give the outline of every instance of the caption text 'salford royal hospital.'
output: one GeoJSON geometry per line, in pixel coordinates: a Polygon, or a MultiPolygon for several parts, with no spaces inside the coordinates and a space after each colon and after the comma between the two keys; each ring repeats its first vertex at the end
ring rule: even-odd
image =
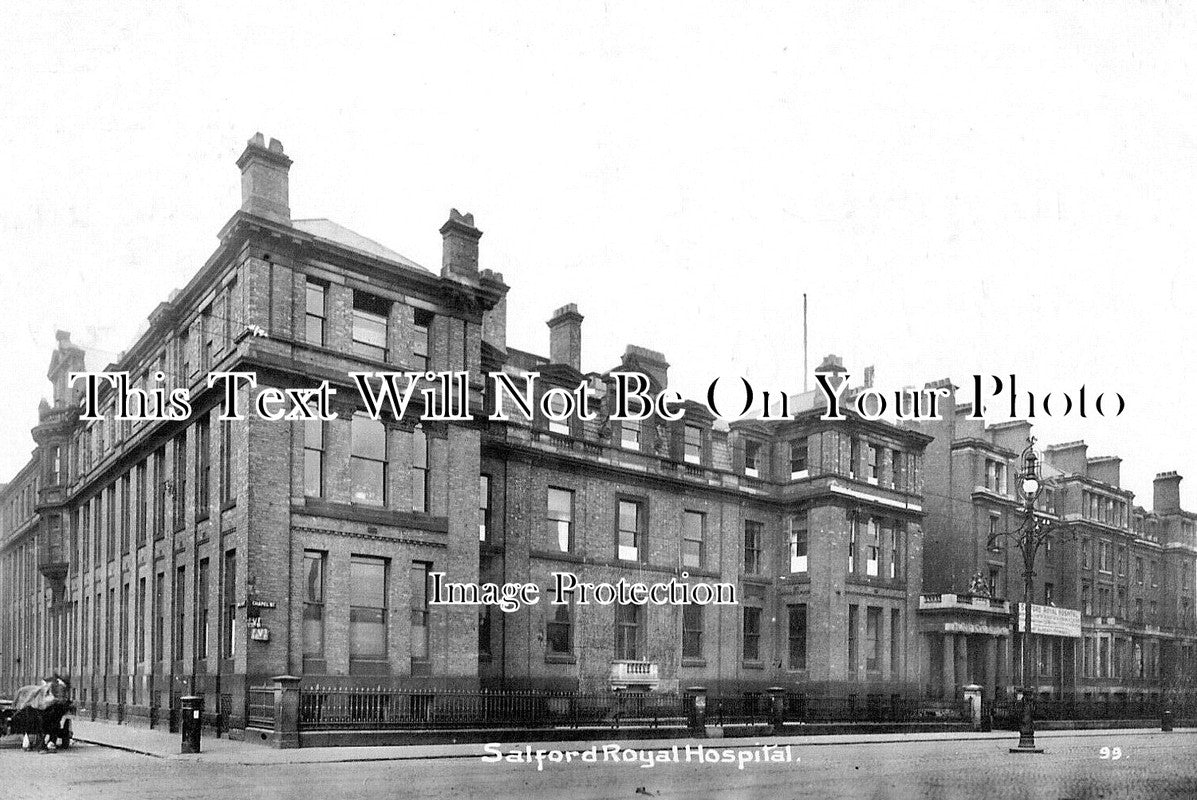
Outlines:
{"type": "MultiPolygon", "coordinates": [[[[695,402],[680,421],[613,422],[604,403],[610,372],[581,372],[583,314],[567,303],[549,318],[547,356],[516,350],[505,339],[508,288],[502,275],[479,267],[480,232],[471,215],[452,211],[442,227],[443,264],[434,271],[327,219],[292,220],[288,200],[288,155],[258,134],[240,157],[243,204],[219,231],[219,246],[186,286],[151,311],[146,332],[113,365],[85,364],[85,352],[61,332],[48,366],[53,398],[40,407],[31,459],[0,491],[0,688],[7,690],[55,671],[69,676],[85,711],[130,722],[162,724],[183,694],[203,693],[232,729],[244,728],[247,688],[284,673],[305,680],[391,686],[677,692],[697,683],[724,697],[775,687],[812,697],[954,697],[964,684],[978,683],[989,698],[1008,694],[1018,674],[1010,606],[1022,600],[1020,556],[1013,548],[986,548],[989,533],[1015,528],[1023,521],[1014,479],[1031,424],[1016,420],[988,426],[947,402],[942,420],[894,425],[858,417],[825,422],[815,394],[791,398],[791,418],[720,423],[695,402]],[[355,403],[350,371],[539,371],[541,389],[593,384],[596,420],[488,422],[485,385],[471,386],[476,420],[449,423],[370,420],[355,403]],[[696,580],[735,584],[738,605],[526,606],[513,613],[428,604],[432,570],[463,582],[550,582],[551,573],[568,571],[589,582],[696,580]],[[129,372],[143,388],[156,371],[191,391],[194,413],[185,421],[83,422],[68,373],[107,366],[129,372]],[[209,371],[255,371],[263,386],[309,386],[326,378],[342,388],[337,420],[309,423],[216,420],[217,393],[201,385],[209,371]]],[[[1147,509],[1119,481],[1119,458],[1089,456],[1082,441],[1047,447],[1041,511],[1070,531],[1041,554],[1034,587],[1033,682],[1042,696],[1108,700],[1149,698],[1194,681],[1196,514],[1180,509],[1178,473],[1159,474],[1147,509]]],[[[650,348],[629,345],[616,369],[643,372],[661,389],[668,385],[668,359],[650,348]]]]}

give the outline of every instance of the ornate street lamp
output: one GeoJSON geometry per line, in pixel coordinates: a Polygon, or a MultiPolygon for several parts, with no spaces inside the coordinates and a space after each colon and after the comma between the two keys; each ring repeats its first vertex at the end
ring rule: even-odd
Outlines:
{"type": "Polygon", "coordinates": [[[1040,547],[1059,526],[1049,521],[1036,518],[1035,505],[1044,486],[1039,467],[1039,458],[1034,450],[1035,437],[1029,437],[1027,446],[1022,454],[1017,486],[1023,502],[1024,520],[1020,527],[1011,531],[994,533],[990,537],[986,547],[993,550],[997,537],[1010,538],[1023,556],[1024,602],[1024,618],[1021,626],[1021,671],[1018,692],[1020,703],[1020,736],[1018,746],[1010,749],[1010,753],[1043,753],[1042,749],[1035,746],[1033,712],[1035,690],[1033,685],[1030,652],[1031,613],[1035,560],[1040,547]]]}

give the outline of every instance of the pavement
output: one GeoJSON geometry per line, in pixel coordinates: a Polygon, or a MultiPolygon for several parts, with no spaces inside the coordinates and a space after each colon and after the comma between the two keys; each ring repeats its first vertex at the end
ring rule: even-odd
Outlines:
{"type": "Polygon", "coordinates": [[[1197,786],[1197,729],[1165,733],[1156,730],[1044,731],[1036,736],[1043,755],[1009,754],[1017,736],[1010,732],[772,737],[761,740],[705,739],[697,756],[686,751],[693,740],[597,742],[603,753],[589,759],[577,757],[591,742],[501,745],[498,756],[480,744],[275,750],[251,742],[205,739],[203,754],[180,756],[177,736],[124,726],[83,722],[78,733],[85,738],[106,741],[106,747],[80,741],[75,748],[46,755],[22,753],[18,736],[0,739],[0,796],[5,800],[128,800],[132,797],[162,797],[174,800],[343,800],[388,798],[518,800],[642,800],[647,796],[663,800],[941,800],[1123,800],[1194,800],[1197,786]]]}
{"type": "MultiPolygon", "coordinates": [[[[487,754],[484,743],[331,747],[278,749],[250,740],[242,741],[204,736],[199,754],[181,754],[181,736],[160,730],[101,722],[74,720],[73,725],[77,741],[156,758],[180,761],[199,761],[249,766],[447,759],[477,759],[487,754]]],[[[967,742],[972,741],[1009,741],[1011,747],[1017,743],[1017,731],[895,734],[885,733],[731,738],[721,739],[674,738],[623,741],[624,746],[640,750],[654,750],[690,744],[714,748],[741,748],[764,744],[783,746],[789,744],[803,748],[854,745],[967,742]]],[[[1041,731],[1036,733],[1036,741],[1045,748],[1054,740],[1082,737],[1105,738],[1133,734],[1160,734],[1159,728],[1065,731],[1041,731]]],[[[506,743],[500,745],[503,752],[529,747],[533,750],[583,750],[594,745],[599,747],[621,741],[617,734],[603,740],[506,743]]],[[[1174,735],[1187,737],[1197,733],[1197,728],[1176,728],[1174,735]]]]}

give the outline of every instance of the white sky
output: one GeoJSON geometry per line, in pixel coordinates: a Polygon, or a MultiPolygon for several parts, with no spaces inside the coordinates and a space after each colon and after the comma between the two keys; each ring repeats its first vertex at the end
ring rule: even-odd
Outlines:
{"type": "Polygon", "coordinates": [[[1197,161],[1197,6],[1155,2],[964,3],[642,3],[310,4],[306,3],[10,3],[0,35],[0,333],[6,379],[0,387],[0,481],[26,461],[56,328],[69,329],[78,343],[115,353],[129,346],[148,312],[191,277],[216,246],[215,233],[240,204],[236,158],[255,130],[282,139],[290,156],[293,217],[326,216],[438,270],[440,227],[452,205],[473,212],[482,231],[482,265],[503,272],[509,284],[509,344],[546,353],[551,310],[575,300],[585,315],[583,369],[609,369],[629,342],[665,352],[675,387],[697,393],[715,376],[747,374],[758,388],[801,389],[801,294],[809,292],[811,367],[827,352],[840,353],[856,381],[870,363],[881,387],[1013,371],[1029,391],[1122,391],[1129,408],[1120,419],[1061,420],[1038,425],[1044,443],[1086,438],[1092,455],[1122,455],[1123,481],[1149,507],[1153,474],[1173,468],[1188,476],[1181,502],[1197,510],[1197,444],[1185,394],[1193,394],[1197,161]]]}

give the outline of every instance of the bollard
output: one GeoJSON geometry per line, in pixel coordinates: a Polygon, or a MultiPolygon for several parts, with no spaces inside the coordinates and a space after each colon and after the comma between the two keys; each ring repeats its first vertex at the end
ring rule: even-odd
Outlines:
{"type": "Polygon", "coordinates": [[[201,733],[203,702],[202,696],[189,695],[180,698],[181,706],[180,714],[181,748],[180,752],[184,754],[201,753],[201,733]]]}
{"type": "Polygon", "coordinates": [[[1173,732],[1173,717],[1171,709],[1165,709],[1161,715],[1161,731],[1166,732],[1173,732]]]}

